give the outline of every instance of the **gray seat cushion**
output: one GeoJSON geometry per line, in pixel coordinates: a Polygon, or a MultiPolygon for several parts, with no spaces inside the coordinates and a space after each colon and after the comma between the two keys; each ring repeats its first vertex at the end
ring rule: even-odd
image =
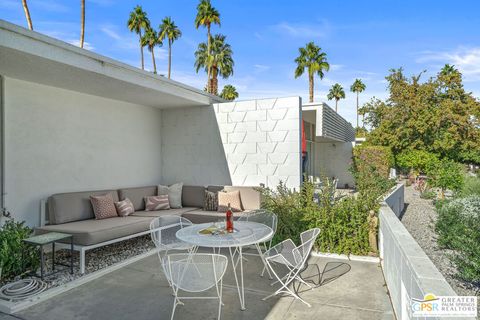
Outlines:
{"type": "Polygon", "coordinates": [[[157,196],[157,186],[148,186],[146,187],[124,188],[118,190],[118,195],[121,201],[126,199],[126,198],[130,199],[134,206],[135,211],[141,211],[145,210],[145,205],[144,198],[148,196],[157,196]]]}
{"type": "Polygon", "coordinates": [[[54,194],[48,198],[48,206],[49,224],[61,224],[76,221],[91,219],[95,217],[90,200],[90,196],[97,195],[103,195],[108,193],[112,194],[114,201],[118,201],[118,195],[116,190],[99,190],[97,191],[74,192],[68,193],[54,194]]]}
{"type": "Polygon", "coordinates": [[[206,188],[203,186],[194,186],[184,185],[182,191],[182,206],[187,207],[194,207],[203,208],[204,204],[204,193],[206,188]]]}
{"type": "MultiPolygon", "coordinates": [[[[189,220],[194,224],[216,222],[220,221],[224,221],[226,217],[226,214],[224,213],[214,211],[194,210],[193,211],[189,211],[181,215],[183,217],[189,220]]],[[[234,220],[236,220],[243,214],[247,212],[248,211],[243,211],[245,212],[234,212],[233,214],[234,216],[234,220]]]]}
{"type": "Polygon", "coordinates": [[[36,234],[40,234],[53,231],[67,233],[73,235],[74,244],[86,246],[95,244],[138,233],[144,231],[149,230],[149,226],[152,219],[147,217],[118,217],[99,220],[92,219],[55,225],[50,225],[34,229],[36,234]]]}
{"type": "Polygon", "coordinates": [[[182,207],[184,208],[172,209],[165,210],[151,211],[138,211],[134,212],[131,216],[146,217],[158,217],[168,215],[181,215],[187,212],[195,210],[199,210],[199,208],[191,207],[182,207]]]}

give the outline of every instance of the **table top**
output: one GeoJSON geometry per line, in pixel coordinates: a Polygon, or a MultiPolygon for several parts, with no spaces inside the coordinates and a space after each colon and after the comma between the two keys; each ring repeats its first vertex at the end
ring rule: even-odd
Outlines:
{"type": "Polygon", "coordinates": [[[39,245],[43,245],[58,241],[72,237],[72,236],[73,235],[64,233],[56,232],[49,232],[47,233],[23,239],[24,242],[27,242],[33,244],[39,245]]]}
{"type": "Polygon", "coordinates": [[[183,228],[177,231],[176,236],[179,239],[183,241],[197,246],[217,248],[236,247],[245,246],[266,241],[268,239],[273,235],[273,230],[269,227],[261,223],[242,221],[234,221],[234,228],[237,232],[218,235],[200,234],[200,231],[212,226],[212,223],[195,224],[191,226],[183,228]]]}

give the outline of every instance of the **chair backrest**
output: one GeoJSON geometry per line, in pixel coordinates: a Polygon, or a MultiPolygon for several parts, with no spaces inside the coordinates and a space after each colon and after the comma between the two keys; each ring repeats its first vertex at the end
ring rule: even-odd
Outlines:
{"type": "Polygon", "coordinates": [[[270,211],[263,209],[258,209],[244,214],[239,217],[238,221],[247,221],[261,223],[268,226],[272,229],[274,234],[276,233],[277,227],[278,218],[276,214],[270,211]]]}
{"type": "Polygon", "coordinates": [[[296,262],[298,266],[303,266],[309,256],[314,244],[316,239],[320,232],[320,228],[315,228],[302,232],[300,236],[302,243],[293,250],[293,254],[296,262]]]}
{"type": "Polygon", "coordinates": [[[181,253],[177,254],[170,254],[165,257],[163,263],[165,275],[174,286],[184,291],[191,292],[200,292],[208,290],[217,284],[222,278],[226,270],[228,264],[228,260],[226,256],[217,254],[196,254],[181,253]]]}
{"type": "Polygon", "coordinates": [[[150,232],[152,240],[158,249],[166,249],[170,244],[175,243],[179,241],[176,237],[176,232],[181,229],[188,226],[192,225],[191,221],[185,218],[179,216],[173,215],[166,215],[153,219],[150,224],[150,232]]]}

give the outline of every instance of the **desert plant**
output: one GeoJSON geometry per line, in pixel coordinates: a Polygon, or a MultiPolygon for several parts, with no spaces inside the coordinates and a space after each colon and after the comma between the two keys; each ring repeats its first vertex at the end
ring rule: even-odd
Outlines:
{"type": "Polygon", "coordinates": [[[470,176],[465,178],[464,183],[462,188],[459,192],[459,196],[462,197],[466,197],[471,195],[475,195],[480,196],[480,178],[476,176],[470,176]]]}
{"type": "Polygon", "coordinates": [[[0,230],[0,259],[1,279],[4,280],[13,278],[22,274],[23,270],[36,270],[38,263],[38,254],[34,248],[25,244],[22,240],[32,235],[32,229],[25,225],[25,221],[19,222],[15,221],[11,218],[7,218],[0,230]]]}
{"type": "Polygon", "coordinates": [[[454,254],[450,257],[457,268],[459,277],[464,280],[472,283],[476,285],[480,285],[480,196],[470,196],[465,198],[456,199],[438,206],[437,210],[438,214],[438,218],[435,225],[435,229],[439,236],[438,243],[443,247],[455,250],[454,254]]]}

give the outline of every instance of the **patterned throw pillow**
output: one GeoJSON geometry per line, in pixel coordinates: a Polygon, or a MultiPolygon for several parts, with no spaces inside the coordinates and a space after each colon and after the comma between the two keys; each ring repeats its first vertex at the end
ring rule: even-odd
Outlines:
{"type": "Polygon", "coordinates": [[[204,205],[203,210],[206,211],[217,211],[218,209],[218,193],[216,192],[212,192],[205,190],[204,199],[204,205]]]}
{"type": "Polygon", "coordinates": [[[169,196],[167,195],[159,195],[157,196],[153,196],[145,197],[145,211],[166,210],[170,209],[169,200],[169,196]]]}
{"type": "Polygon", "coordinates": [[[124,217],[129,215],[135,212],[135,210],[133,204],[130,200],[131,199],[126,198],[125,200],[117,202],[115,202],[115,205],[118,215],[124,217]]]}
{"type": "Polygon", "coordinates": [[[96,220],[108,218],[118,217],[116,209],[114,204],[114,200],[112,195],[113,194],[109,193],[104,195],[100,195],[90,196],[90,200],[92,205],[95,217],[96,220]]]}
{"type": "Polygon", "coordinates": [[[240,191],[236,190],[238,191],[224,192],[218,192],[218,212],[225,212],[229,209],[228,208],[229,203],[231,208],[232,212],[239,212],[243,211],[242,208],[240,195],[240,191]]]}

